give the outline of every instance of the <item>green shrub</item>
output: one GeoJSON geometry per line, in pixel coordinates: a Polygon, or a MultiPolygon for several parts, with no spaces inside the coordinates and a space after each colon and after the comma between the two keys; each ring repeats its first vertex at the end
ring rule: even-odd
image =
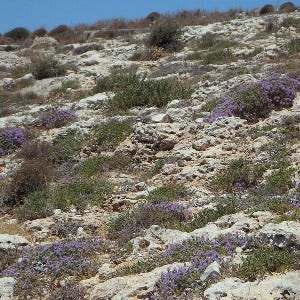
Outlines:
{"type": "Polygon", "coordinates": [[[208,224],[208,223],[217,221],[217,220],[223,216],[233,214],[238,212],[239,210],[239,206],[238,199],[231,197],[230,198],[220,199],[217,200],[217,204],[214,208],[210,209],[206,209],[194,216],[194,219],[190,222],[184,224],[183,223],[181,227],[177,228],[182,231],[190,232],[203,227],[208,224]]]}
{"type": "Polygon", "coordinates": [[[133,129],[131,123],[127,121],[110,121],[110,122],[103,124],[98,127],[94,129],[93,133],[92,145],[98,152],[104,151],[108,151],[113,150],[132,133],[133,129]]]}
{"type": "Polygon", "coordinates": [[[30,31],[27,29],[23,27],[17,27],[6,33],[5,32],[4,36],[11,38],[16,41],[25,40],[30,35],[30,31]]]}
{"type": "Polygon", "coordinates": [[[295,256],[292,252],[287,249],[277,249],[273,247],[269,248],[262,248],[258,249],[248,256],[243,260],[243,264],[238,268],[236,272],[236,276],[248,280],[253,281],[266,274],[274,273],[275,272],[279,273],[289,269],[292,267],[295,261],[295,256]]]}
{"type": "Polygon", "coordinates": [[[109,75],[99,79],[97,82],[96,86],[93,88],[92,92],[93,94],[111,91],[117,92],[127,87],[132,85],[134,86],[138,85],[140,81],[144,76],[139,75],[134,72],[134,70],[127,69],[120,72],[114,72],[109,75]]]}
{"type": "Polygon", "coordinates": [[[55,207],[53,202],[49,201],[49,192],[45,190],[43,191],[38,191],[31,193],[25,198],[23,202],[24,202],[22,206],[21,206],[16,210],[16,214],[19,220],[31,220],[48,217],[49,216],[53,213],[53,210],[57,207],[55,207]]]}
{"type": "Polygon", "coordinates": [[[23,206],[19,208],[17,214],[20,219],[33,219],[42,218],[51,215],[54,209],[60,209],[67,212],[71,206],[81,211],[90,205],[97,205],[102,203],[113,191],[113,187],[111,183],[102,179],[95,179],[93,180],[82,180],[69,183],[62,185],[57,185],[48,189],[30,194],[25,198],[23,206]]]}
{"type": "Polygon", "coordinates": [[[265,171],[265,166],[258,164],[252,166],[251,162],[243,158],[238,158],[230,161],[228,167],[222,170],[218,174],[213,177],[210,183],[212,187],[218,191],[225,191],[230,193],[236,191],[242,191],[247,188],[255,186],[259,179],[265,171]]]}
{"type": "Polygon", "coordinates": [[[288,52],[291,56],[292,55],[296,54],[300,52],[300,38],[296,38],[294,39],[293,39],[289,42],[287,46],[288,50],[288,52]]]}
{"type": "Polygon", "coordinates": [[[153,106],[162,107],[172,100],[177,99],[185,99],[190,97],[192,93],[191,87],[176,80],[172,79],[150,80],[141,79],[140,81],[126,87],[118,92],[113,98],[109,100],[108,104],[111,109],[116,110],[124,110],[139,106],[153,106]]]}
{"type": "Polygon", "coordinates": [[[216,49],[218,50],[213,50],[205,55],[203,58],[203,64],[224,64],[234,60],[234,56],[231,50],[229,49],[220,49],[222,50],[216,49]]]}
{"type": "Polygon", "coordinates": [[[180,35],[181,37],[182,32],[178,24],[175,23],[171,21],[167,21],[167,22],[155,26],[152,31],[148,40],[147,43],[150,47],[159,47],[164,49],[168,51],[178,51],[182,48],[182,44],[180,40],[180,35]]]}
{"type": "Polygon", "coordinates": [[[37,80],[39,80],[47,78],[57,77],[62,76],[66,74],[66,70],[65,66],[64,66],[56,60],[52,58],[48,57],[45,57],[31,64],[30,68],[32,73],[37,80]]]}
{"type": "Polygon", "coordinates": [[[270,175],[267,176],[265,180],[266,180],[265,184],[263,185],[263,189],[265,193],[273,195],[281,195],[287,193],[294,185],[293,177],[295,170],[291,168],[281,167],[281,168],[277,170],[273,170],[270,175]]]}
{"type": "Polygon", "coordinates": [[[294,27],[298,29],[300,29],[300,19],[292,17],[288,17],[286,18],[282,21],[280,25],[283,27],[289,28],[290,27],[294,27]]]}
{"type": "Polygon", "coordinates": [[[15,79],[20,78],[29,73],[30,71],[28,67],[17,67],[11,70],[11,77],[15,79]]]}
{"type": "Polygon", "coordinates": [[[73,160],[75,156],[80,154],[80,152],[83,147],[87,142],[87,137],[81,134],[76,131],[70,131],[67,135],[61,136],[56,137],[53,141],[53,151],[49,158],[53,163],[57,164],[61,164],[65,162],[69,162],[73,160]]]}
{"type": "Polygon", "coordinates": [[[120,154],[116,154],[112,156],[108,156],[98,155],[90,158],[81,164],[79,168],[79,172],[80,176],[89,177],[94,176],[92,175],[102,174],[109,171],[115,170],[119,170],[123,171],[131,165],[132,161],[131,157],[124,155],[120,154]]]}
{"type": "Polygon", "coordinates": [[[146,200],[150,203],[170,202],[182,200],[187,196],[189,195],[189,192],[185,186],[180,184],[169,184],[161,187],[155,188],[157,189],[152,190],[146,198],[146,200]]]}
{"type": "Polygon", "coordinates": [[[220,39],[213,34],[209,32],[207,32],[207,33],[203,35],[201,39],[196,44],[196,49],[203,49],[203,50],[211,48],[214,50],[220,50],[234,46],[237,43],[232,42],[232,41],[220,39]]]}
{"type": "Polygon", "coordinates": [[[266,151],[267,157],[267,159],[265,163],[268,167],[276,169],[279,168],[285,168],[289,165],[288,158],[288,151],[286,145],[284,141],[279,139],[277,139],[272,142],[264,145],[259,149],[262,151],[266,151]]]}
{"type": "Polygon", "coordinates": [[[65,184],[57,187],[54,191],[52,196],[55,203],[57,207],[64,210],[68,210],[70,206],[74,206],[77,209],[82,210],[89,205],[96,205],[100,204],[111,194],[113,190],[113,186],[108,182],[102,179],[96,179],[92,180],[87,180],[77,181],[73,183],[65,184]]]}

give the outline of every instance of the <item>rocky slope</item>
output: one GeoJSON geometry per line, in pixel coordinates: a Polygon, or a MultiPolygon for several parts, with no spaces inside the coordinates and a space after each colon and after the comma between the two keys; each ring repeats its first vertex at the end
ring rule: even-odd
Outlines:
{"type": "MultiPolygon", "coordinates": [[[[28,47],[0,51],[1,87],[0,148],[1,195],[0,234],[0,299],[169,299],[300,299],[299,281],[300,218],[299,177],[300,153],[300,104],[299,81],[300,75],[299,45],[300,11],[289,13],[250,16],[242,12],[233,20],[205,25],[183,27],[181,38],[184,47],[178,52],[167,52],[161,49],[158,60],[132,60],[132,56],[145,55],[147,49],[143,43],[151,29],[137,31],[129,37],[119,37],[112,39],[97,38],[96,32],[89,32],[85,41],[79,44],[60,45],[53,37],[36,37],[28,47]],[[193,89],[189,97],[171,99],[165,106],[133,106],[117,112],[109,105],[120,91],[113,89],[114,81],[109,82],[107,91],[94,90],[95,85],[111,74],[120,74],[126,69],[147,76],[147,81],[171,79],[188,84],[193,89]],[[270,81],[286,99],[293,101],[275,107],[261,118],[262,107],[254,108],[257,118],[227,113],[215,116],[216,101],[232,97],[241,86],[255,93],[256,83],[270,81]],[[37,56],[55,57],[68,71],[62,76],[39,79],[27,69],[37,56]],[[209,40],[212,45],[203,46],[209,40]]],[[[133,93],[121,95],[133,100],[133,93]]]]}

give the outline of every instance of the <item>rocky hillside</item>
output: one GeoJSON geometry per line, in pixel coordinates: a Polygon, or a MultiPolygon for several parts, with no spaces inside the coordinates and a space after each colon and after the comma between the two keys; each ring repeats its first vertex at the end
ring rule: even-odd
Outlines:
{"type": "Polygon", "coordinates": [[[8,36],[9,45],[1,45],[0,54],[0,299],[114,299],[300,299],[300,68],[300,10],[291,12],[251,13],[236,11],[219,20],[202,16],[199,25],[183,26],[176,20],[152,13],[147,25],[132,29],[99,29],[92,27],[81,27],[80,38],[70,41],[70,28],[57,27],[55,34],[37,32],[21,42],[14,32],[8,36]]]}

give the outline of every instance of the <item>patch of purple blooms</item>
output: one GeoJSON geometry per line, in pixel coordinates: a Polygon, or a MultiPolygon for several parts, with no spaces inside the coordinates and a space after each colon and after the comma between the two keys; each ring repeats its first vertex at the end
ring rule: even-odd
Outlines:
{"type": "Polygon", "coordinates": [[[216,261],[221,265],[228,264],[236,248],[246,244],[246,239],[238,236],[233,236],[231,237],[226,237],[213,241],[208,241],[204,239],[199,239],[181,243],[173,244],[163,255],[164,259],[166,263],[172,263],[175,261],[182,260],[183,258],[188,259],[187,266],[171,269],[166,272],[162,273],[160,278],[156,284],[156,287],[152,299],[185,299],[194,291],[200,290],[205,286],[206,282],[202,282],[200,278],[204,270],[212,263],[216,261]]]}
{"type": "Polygon", "coordinates": [[[25,140],[25,135],[22,129],[18,128],[12,128],[10,129],[5,129],[1,131],[0,132],[0,156],[5,155],[16,149],[20,147],[24,144],[25,140]]]}
{"type": "Polygon", "coordinates": [[[56,110],[52,110],[48,112],[44,112],[42,113],[38,116],[37,125],[48,129],[61,127],[71,122],[76,120],[76,116],[74,112],[72,110],[66,109],[58,109],[56,110]]]}
{"type": "Polygon", "coordinates": [[[170,216],[175,218],[180,221],[184,221],[189,220],[193,218],[193,213],[183,205],[179,203],[167,202],[162,202],[158,203],[151,203],[146,205],[144,209],[149,210],[150,213],[157,212],[165,213],[170,216]]]}
{"type": "Polygon", "coordinates": [[[51,287],[55,280],[68,275],[77,276],[90,274],[96,272],[96,266],[90,259],[91,255],[97,251],[102,250],[107,251],[109,243],[98,238],[81,238],[83,239],[69,240],[65,240],[41,246],[24,248],[21,252],[17,261],[5,270],[1,275],[14,277],[17,281],[16,286],[16,291],[17,295],[24,294],[27,296],[31,295],[40,294],[46,289],[51,287]]]}
{"type": "Polygon", "coordinates": [[[260,118],[264,118],[268,116],[272,110],[278,110],[284,108],[293,106],[293,101],[296,96],[298,85],[299,87],[299,80],[286,76],[281,76],[277,74],[272,74],[272,75],[255,83],[246,85],[231,92],[229,98],[221,101],[218,104],[206,120],[209,124],[222,117],[237,116],[246,119],[249,121],[256,121],[260,118]]]}

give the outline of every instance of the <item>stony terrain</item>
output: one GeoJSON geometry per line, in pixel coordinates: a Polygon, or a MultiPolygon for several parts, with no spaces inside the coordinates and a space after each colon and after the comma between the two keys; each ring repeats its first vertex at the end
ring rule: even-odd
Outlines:
{"type": "MultiPolygon", "coordinates": [[[[300,40],[300,11],[290,13],[254,14],[239,13],[231,20],[200,25],[182,27],[181,48],[174,52],[159,48],[149,49],[144,44],[152,29],[145,28],[109,39],[98,35],[96,30],[89,30],[82,42],[64,43],[50,36],[36,37],[27,45],[12,45],[9,52],[4,44],[0,50],[0,258],[0,299],[285,299],[300,299],[300,130],[300,40]],[[279,89],[279,104],[262,116],[265,106],[254,108],[256,116],[216,112],[216,101],[233,97],[242,86],[253,92],[256,83],[269,81],[279,89]],[[130,84],[131,72],[147,77],[146,82],[166,79],[186,86],[186,97],[174,97],[161,105],[128,105],[136,91],[121,94],[130,84]],[[30,66],[38,57],[54,58],[67,69],[65,74],[39,79],[30,66]],[[114,88],[114,80],[104,84],[102,79],[122,74],[127,78],[119,90],[114,88]],[[127,107],[116,109],[115,99],[126,99],[127,107]],[[283,105],[282,92],[294,94],[283,105]]],[[[144,98],[159,97],[150,89],[144,98]]],[[[157,92],[168,97],[169,90],[157,92]]]]}

